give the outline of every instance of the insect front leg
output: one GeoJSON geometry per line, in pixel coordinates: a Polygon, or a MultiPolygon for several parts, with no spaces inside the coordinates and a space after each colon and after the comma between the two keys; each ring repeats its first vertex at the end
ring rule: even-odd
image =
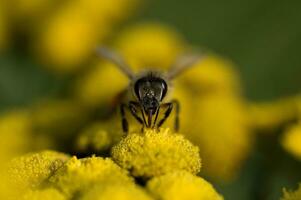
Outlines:
{"type": "Polygon", "coordinates": [[[130,101],[129,104],[129,109],[131,113],[140,124],[144,125],[145,121],[144,117],[143,119],[139,116],[137,112],[138,112],[138,110],[139,108],[141,113],[142,112],[141,109],[140,104],[138,102],[130,101]]]}
{"type": "Polygon", "coordinates": [[[135,119],[141,124],[142,124],[144,128],[145,120],[145,119],[140,117],[138,113],[139,109],[141,112],[140,104],[138,102],[130,101],[128,105],[125,104],[121,104],[121,109],[122,125],[123,131],[128,134],[129,128],[128,122],[125,116],[125,109],[127,108],[135,119]]]}
{"type": "Polygon", "coordinates": [[[166,112],[165,110],[164,115],[162,119],[158,122],[157,127],[158,128],[160,128],[162,125],[166,120],[169,116],[173,108],[173,103],[165,103],[160,106],[162,107],[167,107],[166,112]]]}
{"type": "Polygon", "coordinates": [[[160,128],[169,116],[172,111],[173,108],[175,108],[175,115],[174,128],[177,133],[179,129],[179,116],[180,106],[178,100],[172,100],[170,103],[166,103],[161,105],[161,107],[167,107],[167,108],[162,119],[158,122],[157,127],[158,128],[160,128]]]}

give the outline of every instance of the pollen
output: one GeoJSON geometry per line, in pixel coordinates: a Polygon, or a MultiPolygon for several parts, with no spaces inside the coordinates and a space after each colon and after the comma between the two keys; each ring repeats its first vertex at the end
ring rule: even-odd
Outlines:
{"type": "Polygon", "coordinates": [[[114,163],[111,159],[107,158],[95,157],[93,156],[89,158],[79,159],[74,157],[58,170],[56,174],[52,176],[49,180],[52,185],[57,188],[61,191],[67,196],[71,198],[77,193],[83,193],[89,190],[90,187],[94,185],[101,185],[112,182],[118,182],[122,184],[127,184],[132,183],[132,179],[127,176],[127,172],[114,163]]]}
{"type": "Polygon", "coordinates": [[[22,189],[31,188],[33,189],[39,187],[43,183],[65,163],[70,157],[65,154],[52,151],[44,151],[39,153],[33,153],[16,158],[12,160],[9,164],[8,169],[9,181],[12,181],[12,184],[18,188],[22,189]]]}
{"type": "Polygon", "coordinates": [[[194,174],[196,174],[200,171],[201,165],[201,159],[199,155],[199,149],[191,143],[180,134],[174,134],[169,131],[169,129],[162,129],[158,132],[154,130],[146,130],[146,132],[142,134],[134,133],[130,134],[113,147],[112,152],[112,159],[123,168],[129,170],[133,176],[138,177],[149,178],[177,170],[185,170],[194,174]]]}

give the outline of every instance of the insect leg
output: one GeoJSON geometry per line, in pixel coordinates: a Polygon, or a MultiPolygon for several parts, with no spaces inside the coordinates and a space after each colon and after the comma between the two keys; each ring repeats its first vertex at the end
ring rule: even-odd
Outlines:
{"type": "Polygon", "coordinates": [[[166,106],[167,106],[167,110],[166,110],[162,119],[158,122],[157,127],[158,128],[160,128],[162,125],[166,120],[169,116],[173,108],[173,103],[166,103],[161,105],[165,107],[166,106]]]}
{"type": "Polygon", "coordinates": [[[121,104],[120,107],[120,111],[122,119],[122,126],[123,132],[128,133],[129,126],[128,128],[128,122],[125,116],[125,108],[127,107],[126,104],[121,104]]]}
{"type": "Polygon", "coordinates": [[[130,101],[129,104],[129,109],[131,113],[140,124],[144,125],[144,122],[142,118],[138,116],[137,111],[137,107],[140,107],[140,104],[136,102],[132,101],[130,101]]]}
{"type": "Polygon", "coordinates": [[[175,117],[174,128],[176,132],[178,132],[180,124],[179,119],[180,106],[179,101],[174,99],[173,101],[172,99],[172,102],[175,106],[175,117]]]}
{"type": "Polygon", "coordinates": [[[152,127],[153,129],[156,124],[160,110],[160,106],[159,106],[156,112],[155,121],[154,119],[153,127],[152,127]]]}

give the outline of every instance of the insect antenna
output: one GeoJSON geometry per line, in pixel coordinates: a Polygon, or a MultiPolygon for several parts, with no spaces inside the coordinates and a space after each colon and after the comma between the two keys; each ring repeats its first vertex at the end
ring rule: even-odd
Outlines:
{"type": "Polygon", "coordinates": [[[205,56],[204,55],[196,54],[186,54],[188,55],[184,55],[178,58],[175,62],[170,68],[170,69],[167,73],[167,75],[166,75],[169,80],[172,80],[173,79],[184,71],[188,69],[193,66],[197,63],[201,61],[205,56]]]}
{"type": "Polygon", "coordinates": [[[104,47],[98,47],[96,50],[96,51],[99,56],[104,58],[110,61],[116,65],[129,79],[133,79],[134,78],[134,74],[130,67],[129,66],[122,57],[118,54],[117,54],[110,50],[104,47]]]}

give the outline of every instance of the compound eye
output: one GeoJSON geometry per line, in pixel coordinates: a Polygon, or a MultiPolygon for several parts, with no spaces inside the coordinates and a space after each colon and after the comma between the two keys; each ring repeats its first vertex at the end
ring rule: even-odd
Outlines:
{"type": "Polygon", "coordinates": [[[144,96],[145,96],[148,90],[147,84],[148,83],[143,80],[141,79],[137,81],[134,86],[134,91],[136,96],[141,100],[143,97],[144,96]]]}
{"type": "Polygon", "coordinates": [[[163,80],[159,80],[159,81],[154,83],[153,88],[155,95],[158,100],[162,101],[162,100],[165,96],[167,92],[167,86],[166,82],[162,79],[163,80]]]}

